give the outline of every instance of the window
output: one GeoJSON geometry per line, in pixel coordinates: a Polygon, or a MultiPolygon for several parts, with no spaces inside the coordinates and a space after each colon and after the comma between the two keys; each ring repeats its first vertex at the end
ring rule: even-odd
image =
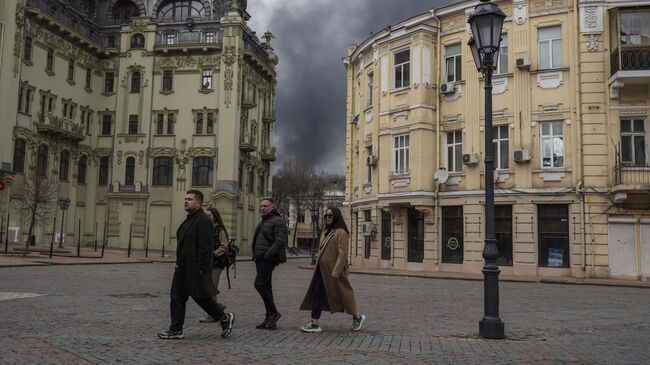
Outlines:
{"type": "Polygon", "coordinates": [[[462,264],[463,262],[464,251],[463,242],[463,206],[448,206],[442,208],[442,263],[449,263],[462,264]]]}
{"type": "Polygon", "coordinates": [[[86,134],[90,134],[90,126],[92,122],[93,111],[92,110],[88,110],[87,112],[86,119],[86,134]]]}
{"type": "Polygon", "coordinates": [[[214,132],[214,113],[210,112],[208,113],[207,114],[207,120],[206,133],[209,134],[213,134],[214,132]]]}
{"type": "Polygon", "coordinates": [[[109,35],[107,38],[107,44],[109,48],[116,48],[116,37],[113,35],[109,35]]]}
{"type": "Polygon", "coordinates": [[[46,66],[46,71],[53,72],[54,56],[54,51],[53,49],[48,47],[47,51],[46,66]]]}
{"type": "Polygon", "coordinates": [[[410,50],[406,50],[395,54],[394,57],[394,88],[400,88],[409,86],[410,82],[410,50]]]}
{"type": "Polygon", "coordinates": [[[400,135],[394,137],[394,160],[393,171],[395,174],[408,173],[409,171],[409,154],[410,146],[409,135],[400,135]]]}
{"type": "Polygon", "coordinates": [[[646,139],[645,120],[641,119],[621,119],[621,136],[620,157],[622,165],[633,166],[645,166],[647,161],[646,154],[646,139]]]}
{"type": "Polygon", "coordinates": [[[172,185],[173,168],[173,164],[172,157],[155,157],[153,164],[153,174],[152,185],[172,185]]]}
{"type": "Polygon", "coordinates": [[[564,167],[564,154],[563,131],[563,121],[554,121],[552,122],[544,122],[540,123],[542,131],[541,135],[542,161],[542,167],[545,168],[564,167]]]}
{"type": "Polygon", "coordinates": [[[173,113],[169,113],[167,116],[167,134],[169,135],[173,135],[174,133],[175,117],[173,113]]]}
{"type": "Polygon", "coordinates": [[[500,47],[498,55],[496,69],[494,74],[504,74],[508,73],[508,36],[504,33],[501,40],[500,47]]]}
{"type": "Polygon", "coordinates": [[[453,82],[462,80],[462,73],[461,50],[461,46],[462,45],[458,44],[453,45],[445,46],[445,68],[446,76],[445,78],[447,82],[453,82]]]}
{"type": "Polygon", "coordinates": [[[138,115],[129,115],[128,128],[128,134],[137,134],[138,132],[138,115]]]}
{"type": "Polygon", "coordinates": [[[254,168],[252,167],[249,168],[248,177],[248,193],[253,194],[254,192],[255,179],[255,175],[254,168]]]}
{"type": "Polygon", "coordinates": [[[85,83],[85,88],[87,89],[91,89],[92,71],[90,67],[86,68],[85,83]]]}
{"type": "Polygon", "coordinates": [[[620,15],[620,41],[622,45],[650,45],[650,23],[647,21],[650,16],[650,11],[637,9],[633,12],[622,12],[620,15]]]}
{"type": "MultiPolygon", "coordinates": [[[[364,235],[364,258],[368,259],[371,255],[371,246],[372,236],[368,235],[364,235]]],[[[371,210],[365,210],[364,213],[364,222],[371,222],[371,210]]]]}
{"type": "Polygon", "coordinates": [[[133,93],[139,93],[140,91],[140,84],[141,76],[139,72],[133,72],[131,76],[131,87],[130,92],[133,93]]]}
{"type": "Polygon", "coordinates": [[[173,72],[170,70],[164,70],[163,73],[163,91],[166,92],[172,91],[173,87],[173,72]]]}
{"type": "Polygon", "coordinates": [[[424,213],[413,208],[408,208],[408,239],[407,262],[423,262],[424,256],[424,213]]]}
{"type": "Polygon", "coordinates": [[[48,112],[50,112],[50,114],[53,110],[56,97],[55,96],[51,96],[48,101],[48,112]]]}
{"type": "Polygon", "coordinates": [[[196,119],[196,127],[195,134],[203,134],[203,113],[198,113],[196,119]]]}
{"type": "Polygon", "coordinates": [[[156,130],[156,134],[161,135],[164,133],[164,114],[158,112],[157,117],[156,130]]]}
{"type": "Polygon", "coordinates": [[[31,102],[33,94],[35,88],[26,84],[26,82],[20,84],[19,90],[18,101],[18,111],[26,114],[30,114],[31,110],[31,102]]]}
{"type": "Polygon", "coordinates": [[[496,157],[495,164],[495,169],[508,169],[509,165],[509,134],[508,125],[502,125],[498,126],[493,126],[493,144],[494,152],[496,157]]]}
{"type": "Polygon", "coordinates": [[[104,114],[102,117],[101,135],[111,135],[111,130],[112,118],[110,114],[104,114]]]}
{"type": "Polygon", "coordinates": [[[114,72],[106,72],[105,77],[105,85],[104,92],[106,93],[110,93],[114,92],[114,79],[115,75],[114,72]]]}
{"type": "Polygon", "coordinates": [[[193,159],[192,180],[192,186],[207,186],[211,185],[213,173],[213,163],[211,157],[197,157],[193,159]]]}
{"type": "Polygon", "coordinates": [[[392,220],[390,212],[382,211],[382,219],[381,243],[380,241],[381,249],[381,260],[391,260],[391,245],[392,247],[391,238],[391,234],[392,220]]]}
{"type": "Polygon", "coordinates": [[[59,180],[62,181],[68,181],[69,168],[70,158],[69,151],[65,150],[63,151],[62,151],[60,155],[59,168],[59,180]]]}
{"type": "Polygon", "coordinates": [[[539,257],[538,265],[541,267],[560,267],[569,268],[569,234],[568,205],[538,205],[538,229],[539,235],[538,239],[539,249],[539,257]]]}
{"type": "Polygon", "coordinates": [[[241,191],[242,191],[243,183],[243,164],[241,160],[239,161],[238,170],[238,190],[241,191]]]}
{"type": "Polygon", "coordinates": [[[98,185],[102,185],[103,186],[108,184],[109,159],[109,157],[105,156],[100,158],[99,167],[99,178],[98,185]]]}
{"type": "Polygon", "coordinates": [[[70,81],[74,81],[75,71],[75,62],[72,58],[68,63],[68,71],[67,80],[70,81]]]}
{"type": "Polygon", "coordinates": [[[186,18],[191,17],[201,17],[206,15],[206,10],[201,1],[175,0],[170,0],[163,2],[158,11],[158,19],[168,20],[185,21],[186,18]]]}
{"type": "Polygon", "coordinates": [[[555,27],[538,28],[538,47],[539,69],[548,69],[560,67],[562,66],[562,51],[561,26],[553,26],[555,27]]]}
{"type": "Polygon", "coordinates": [[[85,184],[86,182],[87,161],[87,159],[86,155],[82,155],[79,160],[78,164],[77,179],[77,183],[81,184],[85,184]]]}
{"type": "Polygon", "coordinates": [[[176,44],[175,43],[175,35],[172,33],[167,33],[169,34],[165,34],[165,44],[170,45],[176,44]]]}
{"type": "Polygon", "coordinates": [[[131,48],[143,48],[145,40],[143,35],[138,33],[138,34],[133,35],[131,39],[131,48]]]}
{"type": "Polygon", "coordinates": [[[21,139],[16,139],[14,148],[13,169],[14,172],[24,172],[24,168],[26,152],[26,144],[25,140],[21,139]]]}
{"type": "Polygon", "coordinates": [[[367,89],[366,102],[368,107],[373,105],[373,98],[374,80],[374,76],[373,72],[369,72],[371,73],[368,73],[368,78],[367,89]]]}
{"type": "Polygon", "coordinates": [[[204,90],[211,90],[212,88],[212,70],[210,69],[203,69],[202,72],[202,84],[201,89],[204,90]]]}
{"type": "Polygon", "coordinates": [[[304,211],[298,211],[297,215],[297,219],[298,223],[305,223],[305,220],[306,216],[304,211]]]}
{"type": "Polygon", "coordinates": [[[495,233],[497,241],[497,246],[499,254],[497,262],[498,266],[513,266],[512,256],[512,205],[495,205],[495,233]]]}
{"type": "Polygon", "coordinates": [[[47,145],[40,145],[37,152],[37,158],[36,173],[38,177],[46,177],[47,173],[48,161],[48,155],[49,153],[47,145]]]}
{"type": "Polygon", "coordinates": [[[370,159],[373,158],[372,155],[372,148],[371,146],[366,148],[366,155],[367,159],[366,168],[366,182],[367,184],[371,184],[372,180],[372,166],[370,163],[370,159]]]}
{"type": "Polygon", "coordinates": [[[27,61],[31,61],[32,57],[32,39],[30,36],[26,36],[25,39],[23,56],[23,60],[27,61]]]}
{"type": "Polygon", "coordinates": [[[456,130],[458,131],[447,132],[446,135],[447,141],[446,139],[447,150],[446,148],[447,156],[447,170],[450,172],[462,172],[462,130],[456,130]]]}
{"type": "Polygon", "coordinates": [[[205,42],[208,43],[214,43],[215,41],[215,39],[214,32],[206,32],[205,35],[205,42]]]}
{"type": "Polygon", "coordinates": [[[132,186],[134,185],[135,165],[135,157],[130,156],[126,158],[125,173],[125,180],[124,185],[128,186],[132,186]]]}
{"type": "Polygon", "coordinates": [[[31,88],[27,88],[25,91],[25,101],[24,105],[25,105],[24,111],[26,114],[30,114],[30,110],[32,95],[32,90],[31,88]]]}
{"type": "Polygon", "coordinates": [[[140,15],[138,7],[130,0],[120,0],[113,6],[112,13],[112,19],[118,21],[122,23],[126,23],[130,22],[131,18],[135,17],[140,15]]]}
{"type": "Polygon", "coordinates": [[[258,176],[258,194],[260,197],[265,196],[266,188],[265,189],[266,183],[265,173],[264,172],[260,172],[260,173],[258,176]]]}

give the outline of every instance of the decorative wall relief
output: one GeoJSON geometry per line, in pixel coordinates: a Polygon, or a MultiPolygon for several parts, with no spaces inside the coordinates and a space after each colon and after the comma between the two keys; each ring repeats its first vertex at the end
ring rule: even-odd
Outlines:
{"type": "Polygon", "coordinates": [[[230,45],[225,47],[223,54],[223,60],[225,64],[224,81],[225,101],[226,107],[229,107],[232,101],[232,96],[231,96],[234,85],[233,79],[234,73],[233,69],[233,65],[237,58],[237,51],[235,46],[230,45]]]}
{"type": "Polygon", "coordinates": [[[587,38],[587,50],[591,52],[599,51],[598,50],[599,46],[598,41],[599,35],[597,34],[590,34],[586,36],[587,38]]]}
{"type": "Polygon", "coordinates": [[[513,5],[514,13],[514,17],[515,23],[519,25],[523,24],[526,20],[527,16],[527,0],[514,0],[513,5]]]}
{"type": "Polygon", "coordinates": [[[493,80],[493,87],[492,94],[494,95],[503,94],[508,88],[508,77],[495,77],[493,80]]]}
{"type": "Polygon", "coordinates": [[[585,6],[580,8],[580,31],[583,33],[601,33],[604,31],[603,20],[603,6],[585,6]]]}
{"type": "Polygon", "coordinates": [[[563,84],[563,71],[555,71],[553,72],[546,72],[537,74],[537,84],[540,88],[545,89],[550,89],[557,88],[563,84]]]}

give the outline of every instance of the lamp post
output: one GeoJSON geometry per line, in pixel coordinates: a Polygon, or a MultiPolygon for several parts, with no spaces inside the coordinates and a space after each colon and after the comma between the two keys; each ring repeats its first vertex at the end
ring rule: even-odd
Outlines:
{"type": "Polygon", "coordinates": [[[59,244],[58,248],[63,248],[63,238],[64,220],[65,212],[69,206],[70,202],[70,198],[64,198],[60,197],[57,202],[62,211],[61,229],[60,231],[59,244]]]}
{"type": "Polygon", "coordinates": [[[478,71],[485,75],[485,161],[485,242],[482,254],[485,262],[482,271],[484,275],[484,316],[479,323],[479,335],[484,338],[501,339],[505,337],[504,330],[504,325],[499,316],[499,289],[498,278],[500,271],[497,264],[498,252],[495,230],[494,187],[494,157],[492,119],[492,75],[496,67],[499,51],[503,21],[506,16],[497,5],[487,0],[481,0],[469,17],[468,22],[471,28],[473,36],[468,43],[478,71]]]}
{"type": "Polygon", "coordinates": [[[311,209],[311,218],[313,233],[313,238],[311,242],[310,247],[311,263],[314,264],[315,262],[315,243],[318,235],[316,223],[317,223],[319,212],[318,206],[313,205],[311,209]]]}

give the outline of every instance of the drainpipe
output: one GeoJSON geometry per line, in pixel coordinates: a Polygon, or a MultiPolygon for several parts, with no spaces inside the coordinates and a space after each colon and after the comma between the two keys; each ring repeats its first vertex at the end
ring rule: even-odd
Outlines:
{"type": "MultiPolygon", "coordinates": [[[[577,151],[578,155],[576,159],[578,175],[578,182],[576,186],[576,194],[580,195],[581,233],[581,268],[583,272],[586,270],[586,240],[585,221],[586,217],[585,208],[586,204],[585,199],[585,195],[583,191],[584,183],[584,158],[583,147],[581,99],[581,87],[580,46],[580,31],[579,27],[580,17],[579,7],[575,12],[574,26],[575,32],[578,38],[575,42],[573,50],[575,69],[574,75],[575,79],[575,122],[577,138],[577,151]]],[[[592,251],[592,256],[596,253],[592,251]]]]}
{"type": "MultiPolygon", "coordinates": [[[[440,132],[440,121],[441,117],[440,106],[440,95],[438,91],[435,98],[436,106],[435,114],[436,118],[436,131],[435,136],[436,140],[434,146],[437,146],[436,159],[434,170],[437,170],[440,166],[440,145],[441,141],[440,132]]],[[[440,22],[439,18],[435,15],[436,10],[434,8],[431,12],[432,18],[436,20],[437,33],[437,37],[435,57],[434,63],[436,66],[436,74],[438,89],[441,81],[441,63],[439,60],[441,45],[440,43],[441,39],[440,29],[441,30],[440,22]]],[[[440,228],[438,224],[438,216],[437,212],[439,201],[439,196],[440,184],[436,182],[436,187],[434,193],[434,224],[436,227],[436,241],[440,241],[440,228]]],[[[437,250],[440,246],[436,243],[435,248],[437,252],[436,259],[436,267],[440,270],[441,250],[437,250]]]]}
{"type": "MultiPolygon", "coordinates": [[[[434,223],[438,229],[437,223],[438,221],[437,208],[438,210],[438,196],[440,188],[441,183],[436,183],[436,188],[434,192],[434,213],[433,217],[434,223]]],[[[436,243],[435,247],[436,255],[436,266],[438,270],[439,272],[440,270],[441,250],[438,250],[438,246],[436,243]]],[[[440,234],[436,234],[436,238],[438,238],[440,234]]],[[[438,231],[437,229],[437,233],[439,233],[438,231]]],[[[435,240],[438,241],[440,240],[435,240]]]]}
{"type": "Polygon", "coordinates": [[[576,186],[576,192],[580,197],[580,211],[581,219],[580,217],[581,237],[581,268],[583,272],[586,270],[586,236],[585,227],[586,229],[585,220],[586,216],[585,211],[585,195],[582,189],[583,185],[583,181],[581,179],[576,186]]]}

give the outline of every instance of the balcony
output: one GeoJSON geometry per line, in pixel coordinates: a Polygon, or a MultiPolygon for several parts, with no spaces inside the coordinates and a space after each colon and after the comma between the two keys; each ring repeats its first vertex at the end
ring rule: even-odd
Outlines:
{"type": "Polygon", "coordinates": [[[78,142],[83,140],[85,138],[83,126],[77,123],[54,116],[49,115],[45,116],[38,114],[38,122],[35,123],[38,133],[46,134],[49,135],[78,142]]]}
{"type": "Polygon", "coordinates": [[[262,161],[265,161],[272,162],[276,160],[276,147],[263,147],[260,152],[260,157],[262,161]]]}
{"type": "Polygon", "coordinates": [[[611,189],[612,201],[616,204],[629,206],[642,204],[645,208],[650,207],[650,203],[648,193],[650,190],[650,164],[646,163],[642,164],[619,163],[615,167],[614,171],[615,177],[615,186],[611,189]],[[648,201],[647,205],[644,201],[648,201]]]}
{"type": "Polygon", "coordinates": [[[168,47],[194,45],[217,45],[222,43],[223,39],[223,33],[221,29],[214,29],[204,30],[182,31],[176,30],[161,31],[156,34],[155,45],[158,49],[162,46],[168,47]]]}
{"type": "Polygon", "coordinates": [[[613,11],[610,18],[610,29],[612,29],[610,43],[611,52],[610,57],[611,73],[608,82],[610,89],[610,98],[619,98],[619,90],[626,85],[650,85],[650,38],[646,35],[650,34],[650,22],[646,22],[650,15],[650,9],[640,9],[633,11],[613,11]]]}

